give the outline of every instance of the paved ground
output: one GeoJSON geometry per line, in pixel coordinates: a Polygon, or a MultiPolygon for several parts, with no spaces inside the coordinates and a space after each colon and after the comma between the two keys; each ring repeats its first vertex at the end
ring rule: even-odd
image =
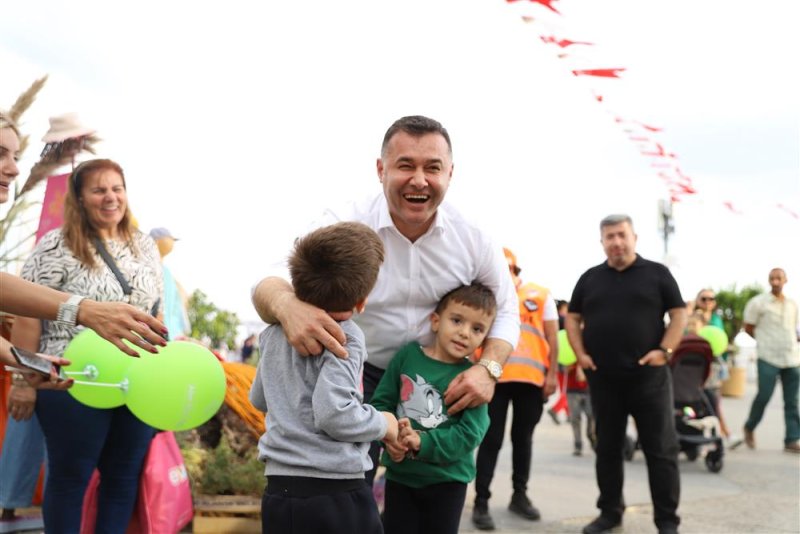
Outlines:
{"type": "MultiPolygon", "coordinates": [[[[679,514],[682,518],[681,533],[800,533],[800,455],[783,452],[782,392],[778,385],[763,420],[756,432],[757,450],[749,450],[745,446],[725,451],[724,468],[716,475],[707,470],[702,458],[690,463],[682,454],[680,461],[682,492],[679,514]]],[[[572,457],[572,434],[569,424],[556,425],[546,414],[535,430],[530,498],[542,513],[542,520],[533,522],[522,519],[506,510],[511,491],[510,470],[510,443],[504,444],[492,489],[491,511],[500,533],[542,532],[547,533],[576,533],[597,515],[596,503],[597,493],[594,471],[594,455],[590,452],[582,457],[572,457]]],[[[623,527],[617,532],[634,533],[655,533],[644,455],[637,450],[632,462],[626,462],[624,495],[627,505],[623,527]]],[[[739,436],[755,391],[752,372],[742,398],[723,397],[723,412],[732,431],[739,436]]],[[[460,532],[477,532],[470,519],[475,491],[470,486],[460,532]]]]}
{"type": "MultiPolygon", "coordinates": [[[[691,463],[682,455],[680,460],[682,495],[680,510],[682,533],[800,533],[800,456],[783,452],[782,392],[779,386],[756,433],[758,449],[750,450],[743,446],[733,451],[727,450],[722,471],[716,474],[709,472],[701,459],[691,463]]],[[[494,494],[490,507],[500,533],[576,533],[597,514],[595,503],[597,496],[594,472],[594,456],[590,451],[584,457],[572,457],[572,430],[567,423],[556,426],[546,414],[536,429],[530,496],[543,515],[542,521],[530,522],[513,515],[506,508],[510,495],[510,450],[508,442],[502,451],[492,489],[494,494]]],[[[637,451],[632,461],[626,463],[625,499],[628,504],[621,533],[656,533],[653,523],[645,463],[641,451],[637,451]]],[[[752,370],[745,394],[742,398],[723,397],[723,411],[731,428],[739,435],[755,391],[752,370]]],[[[476,532],[470,519],[474,494],[471,486],[461,523],[461,532],[476,532]]]]}

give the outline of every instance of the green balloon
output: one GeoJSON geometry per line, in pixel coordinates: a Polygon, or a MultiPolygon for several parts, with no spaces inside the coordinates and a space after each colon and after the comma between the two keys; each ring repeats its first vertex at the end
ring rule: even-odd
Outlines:
{"type": "Polygon", "coordinates": [[[725,331],[721,328],[711,325],[705,325],[698,332],[699,336],[708,341],[711,346],[713,356],[719,356],[727,350],[728,344],[728,337],[725,331]]]}
{"type": "MultiPolygon", "coordinates": [[[[110,342],[102,338],[91,329],[85,329],[76,335],[69,343],[64,353],[63,357],[71,361],[70,365],[63,368],[67,375],[77,381],[68,391],[79,402],[94,408],[112,408],[125,405],[125,396],[122,388],[109,386],[103,384],[121,384],[125,378],[129,368],[140,360],[124,353],[110,342]],[[75,372],[82,374],[71,374],[75,372]]],[[[125,343],[141,354],[145,352],[126,342],[125,343]]]]}
{"type": "Polygon", "coordinates": [[[566,330],[563,329],[558,331],[558,363],[564,366],[569,366],[573,364],[577,361],[577,357],[568,341],[566,330]]]}
{"type": "Polygon", "coordinates": [[[157,354],[144,356],[136,366],[130,367],[128,374],[127,405],[131,412],[148,425],[164,430],[179,431],[194,428],[204,423],[216,414],[224,399],[226,388],[226,380],[222,364],[209,350],[195,343],[182,341],[172,341],[157,354]]]}

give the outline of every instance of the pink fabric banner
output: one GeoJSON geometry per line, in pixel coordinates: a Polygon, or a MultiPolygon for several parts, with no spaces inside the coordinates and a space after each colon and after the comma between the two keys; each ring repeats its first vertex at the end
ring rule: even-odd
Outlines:
{"type": "Polygon", "coordinates": [[[64,202],[67,184],[70,173],[48,177],[47,184],[38,229],[36,233],[36,243],[48,232],[53,229],[58,228],[62,225],[63,221],[64,202]]]}

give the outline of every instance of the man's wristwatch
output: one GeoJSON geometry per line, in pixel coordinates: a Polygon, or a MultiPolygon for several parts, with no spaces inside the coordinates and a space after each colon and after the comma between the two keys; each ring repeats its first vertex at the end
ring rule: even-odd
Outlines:
{"type": "Polygon", "coordinates": [[[491,378],[492,378],[496,381],[498,381],[502,375],[503,367],[500,363],[493,360],[487,359],[481,359],[476,363],[486,368],[491,378]]]}
{"type": "Polygon", "coordinates": [[[77,323],[77,317],[80,303],[85,297],[78,295],[72,295],[64,302],[59,305],[56,322],[64,326],[75,327],[77,323]]]}
{"type": "Polygon", "coordinates": [[[666,348],[662,346],[659,346],[658,349],[664,353],[665,357],[668,362],[671,360],[673,353],[673,349],[669,348],[666,348]]]}

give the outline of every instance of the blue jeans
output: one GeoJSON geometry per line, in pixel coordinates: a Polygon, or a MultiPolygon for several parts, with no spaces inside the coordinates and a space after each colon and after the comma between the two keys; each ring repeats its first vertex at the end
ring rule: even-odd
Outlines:
{"type": "Polygon", "coordinates": [[[779,368],[759,358],[757,362],[758,378],[758,392],[752,404],[749,416],[744,426],[748,430],[753,431],[762,419],[766,407],[773,393],[778,378],[780,377],[783,391],[785,430],[785,445],[800,440],[800,413],[798,409],[798,391],[800,387],[800,367],[779,368]]]}
{"type": "Polygon", "coordinates": [[[680,478],[677,459],[679,447],[674,420],[674,407],[671,374],[667,366],[646,366],[630,370],[586,370],[595,422],[597,442],[595,468],[600,494],[597,503],[602,515],[610,519],[620,520],[624,511],[623,488],[624,471],[623,452],[629,413],[634,418],[640,443],[646,459],[648,478],[654,511],[654,522],[660,528],[676,526],[681,522],[677,512],[680,495],[680,478]]]}
{"type": "Polygon", "coordinates": [[[44,438],[38,420],[34,414],[30,420],[24,421],[17,421],[9,416],[0,457],[0,508],[17,509],[31,506],[42,464],[45,459],[45,447],[44,438]]]}
{"type": "Polygon", "coordinates": [[[46,532],[55,534],[79,532],[83,497],[94,468],[100,470],[101,480],[98,492],[96,532],[106,534],[124,534],[131,518],[138,490],[139,478],[144,458],[155,430],[138,419],[124,406],[110,409],[95,409],[82,404],[66,392],[39,390],[35,409],[46,440],[49,472],[42,509],[46,532]]]}

